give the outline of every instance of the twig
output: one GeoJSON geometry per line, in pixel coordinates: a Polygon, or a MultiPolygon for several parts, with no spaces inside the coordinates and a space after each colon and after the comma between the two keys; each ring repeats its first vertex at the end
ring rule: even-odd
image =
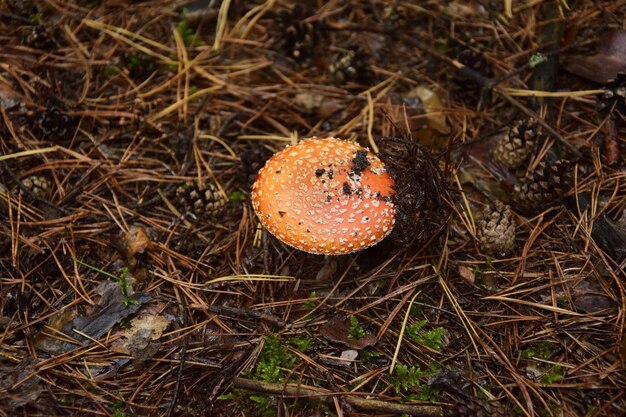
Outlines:
{"type": "Polygon", "coordinates": [[[244,389],[284,397],[295,397],[300,398],[309,397],[318,398],[323,397],[327,402],[332,402],[332,396],[339,395],[346,395],[347,402],[359,410],[370,412],[396,414],[406,414],[417,417],[443,417],[443,412],[441,406],[414,404],[402,404],[385,401],[366,399],[345,393],[334,393],[327,390],[316,390],[299,386],[258,381],[237,377],[232,380],[234,388],[244,389]]]}

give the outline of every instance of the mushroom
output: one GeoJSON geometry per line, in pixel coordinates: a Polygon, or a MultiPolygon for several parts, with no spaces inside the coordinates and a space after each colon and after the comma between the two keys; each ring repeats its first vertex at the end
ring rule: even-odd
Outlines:
{"type": "Polygon", "coordinates": [[[380,159],[366,149],[352,142],[334,138],[312,138],[288,147],[274,155],[259,172],[252,191],[252,203],[259,220],[266,229],[284,243],[303,251],[315,254],[338,255],[354,252],[375,245],[390,233],[395,223],[396,209],[393,199],[395,183],[380,159]]]}

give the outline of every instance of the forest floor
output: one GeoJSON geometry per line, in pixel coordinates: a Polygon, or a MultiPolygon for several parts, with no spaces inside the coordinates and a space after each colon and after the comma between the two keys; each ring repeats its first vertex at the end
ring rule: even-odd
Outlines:
{"type": "Polygon", "coordinates": [[[568,416],[626,416],[625,260],[626,256],[626,1],[384,0],[260,1],[2,0],[0,8],[0,416],[568,416]],[[353,140],[379,154],[397,183],[398,220],[391,236],[367,250],[340,256],[313,255],[288,247],[261,228],[250,203],[252,183],[266,160],[288,144],[314,136],[353,140]]]}

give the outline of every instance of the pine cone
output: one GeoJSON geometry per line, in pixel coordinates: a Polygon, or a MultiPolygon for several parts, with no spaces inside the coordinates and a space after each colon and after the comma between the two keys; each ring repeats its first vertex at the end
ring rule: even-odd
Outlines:
{"type": "Polygon", "coordinates": [[[336,54],[332,57],[331,62],[328,67],[328,70],[338,85],[352,81],[358,82],[364,80],[368,77],[369,73],[367,66],[367,54],[358,47],[354,47],[336,54]]]}
{"type": "Polygon", "coordinates": [[[38,25],[33,27],[31,31],[28,35],[24,40],[25,44],[33,48],[43,50],[51,50],[55,45],[54,38],[50,30],[46,26],[42,25],[38,25]]]}
{"type": "Polygon", "coordinates": [[[177,188],[176,193],[180,205],[186,211],[193,213],[198,217],[215,216],[221,212],[225,205],[226,199],[217,187],[211,183],[203,182],[189,182],[177,188]]]}
{"type": "Polygon", "coordinates": [[[405,9],[399,5],[395,4],[394,5],[388,6],[384,8],[382,16],[383,22],[386,27],[393,29],[403,28],[408,24],[409,20],[405,9]]]}
{"type": "Polygon", "coordinates": [[[606,84],[603,88],[605,90],[599,99],[599,112],[605,116],[610,114],[617,119],[626,119],[626,73],[619,73],[615,79],[606,84]]]}
{"type": "Polygon", "coordinates": [[[509,206],[504,205],[501,201],[496,201],[495,205],[486,207],[478,224],[477,236],[480,249],[485,254],[499,258],[503,258],[513,252],[515,237],[515,220],[509,206]]]}
{"type": "Polygon", "coordinates": [[[56,107],[50,107],[50,108],[42,112],[38,120],[38,126],[41,131],[47,138],[56,139],[63,138],[74,132],[70,132],[74,127],[74,122],[72,118],[61,112],[61,110],[56,107]]]}
{"type": "Polygon", "coordinates": [[[45,197],[48,193],[50,189],[51,185],[49,180],[42,176],[32,175],[22,180],[22,184],[31,191],[38,197],[45,197]]]}
{"type": "Polygon", "coordinates": [[[291,12],[284,11],[278,14],[276,21],[276,32],[275,37],[278,41],[277,42],[278,49],[291,58],[300,62],[309,60],[314,54],[320,35],[319,30],[319,25],[315,22],[311,23],[303,21],[309,16],[314,13],[306,13],[302,5],[296,3],[291,12]]]}
{"type": "Polygon", "coordinates": [[[529,118],[516,121],[505,134],[503,138],[497,143],[493,152],[494,159],[508,168],[513,169],[520,167],[531,154],[536,142],[542,135],[542,131],[541,127],[534,118],[529,118]]]}
{"type": "Polygon", "coordinates": [[[521,211],[536,212],[545,208],[559,199],[573,186],[573,174],[569,163],[564,160],[559,160],[555,162],[541,162],[534,171],[514,186],[514,200],[521,211]]]}

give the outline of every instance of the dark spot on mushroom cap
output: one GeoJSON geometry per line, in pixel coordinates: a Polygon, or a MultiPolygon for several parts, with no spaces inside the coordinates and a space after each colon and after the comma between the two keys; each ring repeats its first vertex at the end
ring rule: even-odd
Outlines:
{"type": "Polygon", "coordinates": [[[329,170],[328,173],[328,177],[329,179],[333,179],[334,173],[332,170],[329,170]]]}
{"type": "Polygon", "coordinates": [[[360,175],[363,170],[370,166],[370,162],[367,158],[367,150],[357,150],[354,157],[352,161],[353,165],[352,168],[352,172],[356,175],[360,175]]]}
{"type": "Polygon", "coordinates": [[[346,195],[351,195],[352,193],[350,186],[348,183],[349,182],[344,182],[342,186],[342,192],[346,195]]]}
{"type": "Polygon", "coordinates": [[[278,211],[279,215],[282,217],[287,213],[284,211],[278,211]]]}
{"type": "Polygon", "coordinates": [[[320,168],[315,171],[315,176],[318,177],[322,176],[324,174],[325,170],[326,169],[320,168]]]}

